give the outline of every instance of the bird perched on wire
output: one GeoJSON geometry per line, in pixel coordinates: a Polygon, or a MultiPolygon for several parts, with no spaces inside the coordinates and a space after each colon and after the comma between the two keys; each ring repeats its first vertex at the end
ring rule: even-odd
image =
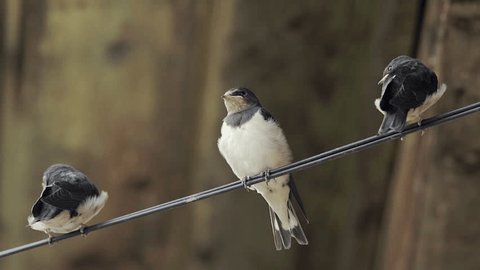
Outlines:
{"type": "Polygon", "coordinates": [[[382,85],[382,90],[381,97],[375,100],[375,107],[385,116],[378,132],[381,135],[391,131],[396,132],[401,132],[405,127],[406,123],[416,122],[420,123],[421,119],[420,115],[439,100],[445,92],[447,87],[444,83],[437,89],[438,83],[436,74],[430,69],[418,60],[408,56],[402,55],[393,59],[384,70],[382,79],[377,83],[382,85]]]}
{"type": "Polygon", "coordinates": [[[33,206],[31,211],[32,215],[28,217],[28,226],[35,230],[43,231],[51,238],[53,233],[66,233],[80,229],[82,233],[86,223],[99,213],[104,206],[108,198],[108,194],[104,191],[100,192],[89,180],[85,174],[68,165],[62,164],[56,164],[51,166],[44,172],[42,182],[43,190],[40,197],[33,206]]]}
{"type": "Polygon", "coordinates": [[[290,163],[292,158],[291,152],[282,130],[269,112],[263,108],[255,94],[247,88],[230,89],[222,96],[227,110],[227,115],[223,120],[221,131],[221,136],[218,140],[218,147],[221,153],[237,177],[246,181],[248,176],[256,175],[263,172],[267,182],[263,182],[252,185],[251,189],[256,190],[268,202],[275,246],[277,250],[290,249],[292,236],[300,245],[307,245],[308,241],[293,207],[293,201],[296,201],[306,220],[305,211],[294,182],[292,175],[285,175],[269,180],[269,173],[270,169],[276,168],[290,163]]]}

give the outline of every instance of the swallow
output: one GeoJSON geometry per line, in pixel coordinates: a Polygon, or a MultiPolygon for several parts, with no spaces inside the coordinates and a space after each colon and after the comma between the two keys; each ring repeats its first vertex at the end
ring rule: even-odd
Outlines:
{"type": "Polygon", "coordinates": [[[433,105],[442,97],[448,87],[444,83],[438,88],[438,80],[436,74],[417,59],[403,55],[395,58],[390,62],[384,70],[382,79],[378,83],[382,88],[381,97],[375,100],[375,106],[384,116],[384,118],[378,132],[379,135],[385,134],[389,132],[402,132],[407,123],[416,122],[420,124],[421,120],[421,114],[433,105]]]}
{"type": "Polygon", "coordinates": [[[261,105],[259,100],[253,92],[246,88],[229,89],[222,97],[228,114],[223,120],[221,128],[221,135],[218,141],[218,147],[221,154],[239,179],[245,181],[251,176],[263,173],[268,181],[255,184],[249,187],[261,194],[268,204],[273,235],[276,250],[288,249],[291,247],[292,237],[301,245],[307,245],[308,241],[293,206],[294,201],[298,206],[304,218],[308,223],[302,201],[299,195],[292,174],[285,175],[270,179],[269,174],[270,170],[290,163],[292,159],[292,154],[283,132],[278,123],[268,111],[261,105]]]}
{"type": "Polygon", "coordinates": [[[90,182],[86,175],[71,166],[63,164],[56,164],[49,167],[43,174],[42,185],[43,189],[40,196],[31,209],[31,215],[27,218],[28,222],[28,226],[35,230],[43,231],[52,239],[52,233],[66,233],[80,229],[82,234],[84,234],[83,230],[88,222],[102,210],[108,198],[107,192],[103,191],[99,192],[95,185],[90,182]]]}

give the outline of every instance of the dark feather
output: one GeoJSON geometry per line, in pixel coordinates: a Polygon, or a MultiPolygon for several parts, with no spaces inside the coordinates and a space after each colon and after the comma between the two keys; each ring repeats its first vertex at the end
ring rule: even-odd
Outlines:
{"type": "Polygon", "coordinates": [[[35,219],[35,221],[46,220],[51,219],[55,217],[59,214],[61,213],[62,209],[59,209],[53,206],[47,205],[49,204],[44,204],[39,198],[36,202],[32,208],[32,215],[35,219]]]}
{"type": "MultiPolygon", "coordinates": [[[[291,229],[290,234],[292,236],[296,239],[299,244],[303,245],[307,245],[308,243],[308,241],[304,232],[302,228],[300,223],[299,224],[291,229]]],[[[291,202],[291,200],[289,200],[288,203],[288,208],[292,214],[293,214],[295,219],[299,222],[300,222],[300,221],[296,215],[295,211],[291,202]]],[[[291,218],[293,217],[288,217],[291,218]]]]}
{"type": "Polygon", "coordinates": [[[290,249],[291,245],[291,234],[290,232],[283,229],[282,224],[280,220],[271,207],[269,207],[269,211],[270,215],[273,234],[275,247],[276,247],[276,250],[289,249],[290,249]],[[277,229],[275,225],[279,226],[278,227],[277,229]]]}
{"type": "MultiPolygon", "coordinates": [[[[424,70],[418,72],[414,74],[409,74],[404,77],[403,81],[397,83],[392,85],[389,90],[394,92],[393,96],[390,100],[389,103],[396,108],[407,109],[417,108],[425,102],[427,95],[433,94],[437,89],[437,80],[435,75],[428,70],[424,70]],[[428,78],[434,78],[434,83],[428,80],[428,78]],[[433,75],[433,77],[429,77],[433,75]]],[[[395,78],[393,81],[396,82],[395,78]]]]}
{"type": "Polygon", "coordinates": [[[269,121],[269,120],[273,120],[275,121],[274,117],[269,113],[271,112],[268,112],[265,108],[261,107],[260,112],[264,119],[264,120],[269,121]]]}
{"type": "MultiPolygon", "coordinates": [[[[52,206],[65,210],[76,210],[80,204],[83,200],[79,199],[74,196],[69,192],[66,190],[56,187],[54,187],[56,191],[53,191],[51,195],[42,198],[41,201],[52,206]]],[[[51,187],[47,187],[47,189],[54,189],[51,187]]]]}
{"type": "Polygon", "coordinates": [[[418,107],[423,104],[427,96],[432,94],[437,91],[438,82],[436,74],[420,62],[417,60],[412,58],[412,59],[404,62],[393,70],[389,75],[389,78],[383,83],[382,90],[383,93],[380,108],[385,111],[388,111],[395,108],[407,111],[414,108],[418,107]]]}
{"type": "Polygon", "coordinates": [[[391,110],[391,106],[390,101],[395,93],[392,91],[393,87],[389,87],[395,77],[390,75],[389,75],[385,81],[383,82],[382,89],[382,94],[380,102],[380,109],[384,111],[388,111],[391,110]]]}
{"type": "Polygon", "coordinates": [[[46,196],[41,199],[43,202],[61,209],[72,211],[76,210],[80,204],[90,197],[98,195],[98,190],[94,186],[87,182],[80,183],[76,185],[70,183],[65,181],[59,182],[54,183],[51,187],[46,188],[52,190],[50,195],[46,196]]]}
{"type": "Polygon", "coordinates": [[[272,229],[274,241],[274,243],[276,250],[282,250],[283,246],[282,235],[280,231],[275,228],[276,219],[277,219],[276,215],[272,209],[273,208],[269,207],[269,211],[272,229]]]}
{"type": "Polygon", "coordinates": [[[307,222],[308,224],[309,222],[309,221],[307,217],[303,202],[301,198],[292,175],[290,173],[289,177],[289,181],[288,184],[290,188],[290,191],[289,198],[291,201],[295,201],[296,203],[299,207],[301,211],[303,216],[307,222]]]}
{"type": "Polygon", "coordinates": [[[404,112],[398,111],[394,113],[387,112],[385,115],[381,125],[378,132],[380,135],[388,133],[390,131],[396,132],[400,132],[403,131],[404,127],[405,127],[407,114],[404,112]]]}
{"type": "Polygon", "coordinates": [[[253,106],[248,109],[238,112],[230,114],[229,114],[225,117],[223,121],[229,126],[238,127],[249,121],[261,107],[257,106],[253,106]]]}
{"type": "Polygon", "coordinates": [[[237,127],[241,126],[246,123],[259,111],[262,116],[266,121],[270,120],[274,120],[273,116],[265,109],[263,107],[259,106],[254,106],[245,110],[235,113],[230,114],[225,117],[223,121],[228,125],[230,126],[237,127]]]}

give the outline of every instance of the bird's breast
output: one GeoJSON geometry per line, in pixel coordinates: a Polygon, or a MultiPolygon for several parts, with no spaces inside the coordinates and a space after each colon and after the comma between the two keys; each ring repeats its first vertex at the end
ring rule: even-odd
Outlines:
{"type": "Polygon", "coordinates": [[[242,178],[246,176],[258,174],[266,170],[288,164],[291,160],[291,153],[285,138],[281,129],[274,121],[270,120],[266,121],[258,111],[249,121],[238,127],[233,127],[224,123],[222,126],[221,135],[218,142],[219,150],[238,178],[242,178]]]}

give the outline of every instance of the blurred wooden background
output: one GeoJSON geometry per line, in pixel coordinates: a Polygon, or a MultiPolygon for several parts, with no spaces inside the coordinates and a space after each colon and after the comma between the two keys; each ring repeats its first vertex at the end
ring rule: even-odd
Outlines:
{"type": "MultiPolygon", "coordinates": [[[[297,160],[375,134],[382,117],[374,108],[373,101],[381,92],[376,84],[388,60],[399,54],[411,54],[414,46],[421,1],[369,0],[308,1],[174,0],[0,0],[0,250],[42,239],[46,236],[25,227],[31,206],[41,191],[41,174],[51,163],[62,162],[71,164],[85,173],[101,188],[109,192],[110,200],[94,223],[234,180],[234,176],[218,152],[216,144],[225,110],[220,96],[228,87],[249,86],[280,122],[297,160]]],[[[406,138],[401,142],[390,142],[297,174],[297,183],[311,220],[305,229],[311,245],[280,252],[274,250],[267,207],[261,197],[252,192],[238,191],[92,233],[86,239],[76,238],[16,255],[0,260],[0,269],[356,269],[419,269],[480,269],[480,181],[480,117],[475,115],[406,138]]],[[[447,94],[426,116],[478,101],[480,97],[480,7],[479,1],[431,0],[427,2],[420,34],[418,57],[435,69],[441,81],[448,84],[447,94]]]]}

